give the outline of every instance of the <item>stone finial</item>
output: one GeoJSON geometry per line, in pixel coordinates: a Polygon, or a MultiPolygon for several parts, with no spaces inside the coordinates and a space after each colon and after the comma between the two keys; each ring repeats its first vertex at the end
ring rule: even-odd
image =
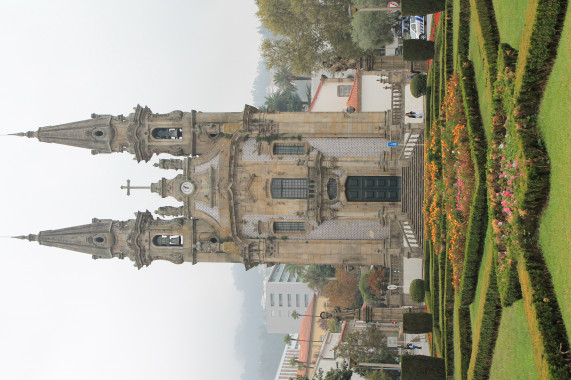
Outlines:
{"type": "Polygon", "coordinates": [[[24,240],[33,241],[37,241],[37,235],[35,234],[31,234],[27,235],[15,236],[13,238],[24,240]]]}
{"type": "Polygon", "coordinates": [[[33,138],[37,138],[37,131],[30,131],[26,132],[22,132],[11,134],[9,135],[15,136],[33,138]]]}

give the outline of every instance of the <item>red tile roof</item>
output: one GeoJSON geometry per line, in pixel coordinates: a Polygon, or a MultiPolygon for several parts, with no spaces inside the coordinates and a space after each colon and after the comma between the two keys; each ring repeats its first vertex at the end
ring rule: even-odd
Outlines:
{"type": "Polygon", "coordinates": [[[320,81],[320,83],[313,98],[309,108],[308,111],[308,112],[312,112],[311,111],[315,103],[319,93],[320,89],[321,89],[324,82],[324,78],[323,77],[320,81]]]}
{"type": "Polygon", "coordinates": [[[359,86],[359,81],[360,73],[359,69],[355,72],[355,76],[352,88],[350,93],[349,98],[346,104],[349,108],[350,106],[354,107],[355,111],[359,111],[359,91],[360,93],[359,86]]]}
{"type": "MultiPolygon", "coordinates": [[[[307,364],[310,362],[309,354],[310,352],[311,339],[311,335],[313,323],[316,295],[314,294],[306,312],[301,322],[299,336],[299,354],[298,361],[307,364]]],[[[302,368],[304,369],[298,370],[297,375],[305,375],[307,372],[307,367],[302,368]]]]}

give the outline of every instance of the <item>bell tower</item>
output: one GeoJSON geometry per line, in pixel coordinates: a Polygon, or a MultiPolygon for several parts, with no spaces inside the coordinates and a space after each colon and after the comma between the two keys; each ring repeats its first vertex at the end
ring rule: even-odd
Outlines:
{"type": "Polygon", "coordinates": [[[37,234],[19,236],[15,238],[38,242],[41,245],[49,246],[89,254],[94,259],[129,258],[138,269],[151,264],[154,260],[165,260],[177,264],[185,262],[242,262],[241,256],[237,247],[232,242],[222,242],[216,230],[206,222],[197,219],[177,218],[165,220],[153,218],[150,212],[136,212],[136,218],[125,221],[103,220],[94,218],[90,224],[54,230],[41,231],[37,234]]]}
{"type": "Polygon", "coordinates": [[[120,152],[128,152],[134,155],[137,161],[149,161],[153,154],[167,153],[176,156],[201,155],[211,150],[224,135],[229,135],[241,127],[243,119],[243,112],[221,113],[184,112],[177,110],[165,114],[153,113],[149,108],[137,105],[132,113],[127,116],[120,116],[92,114],[91,119],[52,126],[41,127],[36,131],[17,133],[13,135],[37,139],[42,142],[53,143],[90,149],[93,154],[120,152]]]}

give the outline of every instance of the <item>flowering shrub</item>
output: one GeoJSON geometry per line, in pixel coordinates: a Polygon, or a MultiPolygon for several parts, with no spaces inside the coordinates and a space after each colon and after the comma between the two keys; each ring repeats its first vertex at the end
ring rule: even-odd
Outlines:
{"type": "Polygon", "coordinates": [[[497,256],[497,279],[500,298],[505,307],[521,297],[517,269],[517,250],[518,238],[515,229],[515,221],[521,213],[518,203],[517,189],[521,186],[521,179],[523,175],[520,170],[521,157],[517,153],[521,151],[517,144],[515,134],[516,127],[511,116],[513,111],[513,102],[504,102],[503,99],[511,99],[513,95],[513,81],[515,74],[511,66],[499,66],[502,68],[495,83],[494,99],[496,103],[495,115],[492,121],[493,136],[489,146],[490,151],[488,165],[488,184],[490,204],[490,214],[492,218],[492,227],[494,235],[494,251],[497,256]]]}
{"type": "Polygon", "coordinates": [[[455,288],[459,287],[464,259],[467,225],[470,214],[470,205],[474,184],[474,169],[471,155],[468,132],[462,99],[459,77],[455,74],[448,81],[442,109],[446,122],[441,137],[443,168],[443,178],[446,197],[445,208],[447,226],[448,258],[450,259],[453,271],[453,284],[455,288]]]}

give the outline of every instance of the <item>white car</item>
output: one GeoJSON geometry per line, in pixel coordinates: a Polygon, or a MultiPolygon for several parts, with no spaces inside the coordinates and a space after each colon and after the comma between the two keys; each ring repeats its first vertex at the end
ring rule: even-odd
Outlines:
{"type": "Polygon", "coordinates": [[[417,39],[426,40],[427,38],[425,29],[426,21],[426,16],[411,16],[409,20],[410,24],[409,25],[410,39],[417,39]]]}

